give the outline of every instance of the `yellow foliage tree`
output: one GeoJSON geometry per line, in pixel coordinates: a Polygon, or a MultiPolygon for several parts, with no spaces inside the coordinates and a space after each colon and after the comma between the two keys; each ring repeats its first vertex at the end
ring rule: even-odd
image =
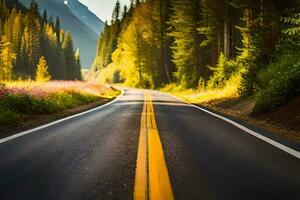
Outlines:
{"type": "Polygon", "coordinates": [[[14,62],[16,58],[16,54],[13,50],[12,43],[8,42],[6,42],[2,47],[1,45],[0,52],[0,81],[3,80],[11,80],[12,76],[13,66],[13,62],[14,62]]]}
{"type": "Polygon", "coordinates": [[[39,60],[39,64],[37,65],[36,74],[36,81],[41,82],[48,82],[51,78],[51,76],[48,71],[48,67],[47,62],[44,56],[42,56],[39,60]]]}

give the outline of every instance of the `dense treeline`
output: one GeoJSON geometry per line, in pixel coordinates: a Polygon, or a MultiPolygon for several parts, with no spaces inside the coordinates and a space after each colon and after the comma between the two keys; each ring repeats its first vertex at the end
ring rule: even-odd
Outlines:
{"type": "Polygon", "coordinates": [[[0,81],[6,81],[20,79],[35,79],[36,71],[40,58],[44,58],[47,63],[50,76],[54,79],[63,79],[70,80],[81,79],[81,69],[79,55],[77,51],[75,55],[73,47],[73,42],[70,33],[65,33],[60,27],[60,20],[58,17],[54,20],[52,16],[48,17],[45,10],[42,17],[39,13],[38,5],[33,1],[28,9],[23,7],[15,0],[13,6],[11,1],[0,0],[0,81]]]}
{"type": "Polygon", "coordinates": [[[124,82],[128,85],[140,87],[158,88],[170,83],[175,83],[187,88],[203,87],[208,88],[221,88],[234,83],[238,89],[242,97],[256,97],[258,109],[270,109],[286,102],[300,93],[300,62],[299,58],[300,26],[300,4],[298,0],[251,0],[247,1],[235,0],[148,0],[141,1],[137,0],[132,2],[129,9],[125,8],[121,15],[119,2],[115,8],[111,25],[106,25],[105,31],[101,36],[99,42],[97,56],[92,70],[101,72],[100,77],[101,81],[115,82],[124,82]]]}

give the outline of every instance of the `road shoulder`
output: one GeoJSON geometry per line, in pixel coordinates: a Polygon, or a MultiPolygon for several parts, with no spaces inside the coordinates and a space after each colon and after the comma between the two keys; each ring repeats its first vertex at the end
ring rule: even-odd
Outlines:
{"type": "Polygon", "coordinates": [[[181,101],[192,105],[200,110],[203,109],[214,114],[218,115],[227,119],[259,134],[274,141],[284,145],[295,150],[299,152],[300,150],[300,141],[299,132],[295,131],[287,130],[281,127],[277,127],[271,124],[269,124],[254,117],[248,117],[240,115],[234,112],[230,112],[230,109],[221,109],[215,105],[213,106],[209,104],[192,104],[175,95],[168,93],[162,92],[165,94],[167,94],[181,101]]]}

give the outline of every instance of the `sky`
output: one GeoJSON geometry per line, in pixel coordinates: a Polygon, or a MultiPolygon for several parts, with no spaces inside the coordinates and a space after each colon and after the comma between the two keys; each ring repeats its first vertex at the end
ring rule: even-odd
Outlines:
{"type": "MultiPolygon", "coordinates": [[[[96,14],[102,21],[106,21],[106,20],[110,21],[113,9],[116,2],[116,0],[78,0],[88,6],[89,10],[96,14]]],[[[122,8],[124,4],[129,5],[130,0],[120,0],[120,2],[122,6],[122,8]]]]}

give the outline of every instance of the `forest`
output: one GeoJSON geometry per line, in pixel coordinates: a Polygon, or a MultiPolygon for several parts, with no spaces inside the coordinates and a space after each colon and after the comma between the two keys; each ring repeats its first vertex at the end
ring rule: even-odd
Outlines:
{"type": "Polygon", "coordinates": [[[59,80],[81,80],[81,68],[79,52],[74,50],[72,37],[70,33],[66,32],[60,28],[60,21],[59,17],[48,16],[45,10],[42,15],[39,12],[38,4],[33,1],[28,9],[23,6],[18,1],[0,0],[0,82],[16,80],[34,80],[43,78],[43,73],[46,79],[59,80]]]}
{"type": "Polygon", "coordinates": [[[106,23],[105,30],[100,37],[96,57],[91,71],[100,82],[119,83],[135,87],[152,88],[161,88],[175,85],[184,88],[196,88],[208,90],[229,88],[234,88],[241,98],[254,98],[256,102],[256,110],[260,111],[271,110],[287,102],[298,95],[300,91],[300,2],[295,0],[207,0],[132,0],[130,6],[122,8],[117,1],[110,23],[106,23]]]}

